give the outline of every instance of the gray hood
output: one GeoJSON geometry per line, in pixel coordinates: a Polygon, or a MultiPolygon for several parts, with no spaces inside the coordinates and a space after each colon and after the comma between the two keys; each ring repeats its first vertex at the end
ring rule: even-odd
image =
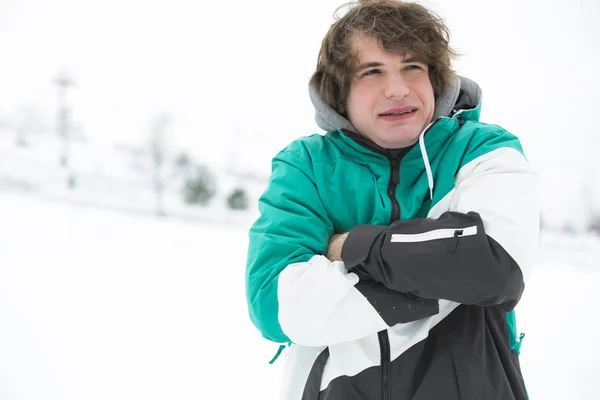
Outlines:
{"type": "MultiPolygon", "coordinates": [[[[463,108],[472,108],[478,105],[481,100],[481,90],[475,82],[463,77],[455,75],[452,84],[436,99],[435,110],[433,120],[443,116],[448,116],[454,111],[463,108]]],[[[309,96],[315,108],[315,121],[320,128],[327,132],[339,129],[346,129],[358,133],[354,126],[345,118],[338,113],[322,99],[316,88],[311,85],[309,88],[309,96]]]]}

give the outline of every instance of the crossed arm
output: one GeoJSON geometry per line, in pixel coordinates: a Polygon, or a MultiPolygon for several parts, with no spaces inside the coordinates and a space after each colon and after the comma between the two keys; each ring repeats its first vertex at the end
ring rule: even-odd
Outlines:
{"type": "Polygon", "coordinates": [[[538,217],[537,210],[536,178],[522,155],[510,148],[462,169],[456,180],[455,192],[448,206],[449,211],[436,218],[397,221],[389,226],[358,225],[346,234],[336,236],[316,191],[313,195],[292,187],[276,188],[285,181],[311,180],[310,171],[301,170],[284,158],[275,160],[271,187],[261,199],[262,216],[250,232],[249,262],[247,272],[248,301],[252,320],[266,338],[278,342],[290,342],[311,346],[329,345],[359,339],[392,326],[403,324],[408,331],[412,322],[438,314],[439,300],[512,309],[521,296],[537,242],[538,217]],[[282,194],[288,199],[286,207],[279,206],[282,194]],[[276,227],[268,221],[279,221],[276,227]]]}

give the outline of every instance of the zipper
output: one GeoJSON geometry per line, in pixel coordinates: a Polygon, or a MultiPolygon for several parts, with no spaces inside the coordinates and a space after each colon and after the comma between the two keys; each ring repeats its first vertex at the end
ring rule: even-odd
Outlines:
{"type": "MultiPolygon", "coordinates": [[[[400,175],[399,170],[401,161],[403,157],[413,146],[406,148],[396,157],[392,157],[392,153],[388,150],[370,145],[364,141],[357,138],[352,138],[356,143],[369,150],[384,156],[389,160],[390,166],[390,178],[388,182],[387,194],[391,201],[392,209],[390,220],[390,224],[400,219],[400,205],[396,198],[395,192],[400,180],[400,175]]],[[[387,330],[378,331],[378,338],[380,349],[381,379],[382,389],[382,400],[390,400],[391,396],[391,384],[390,379],[391,359],[389,339],[389,335],[387,330]]]]}
{"type": "MultiPolygon", "coordinates": [[[[396,157],[392,157],[392,153],[387,149],[371,145],[369,140],[364,138],[357,134],[347,136],[359,145],[371,151],[385,156],[390,161],[390,177],[388,185],[387,193],[392,205],[392,210],[390,218],[390,224],[400,219],[401,213],[400,206],[395,194],[397,186],[400,181],[400,175],[399,170],[401,161],[404,156],[414,145],[406,148],[396,157]]],[[[389,339],[389,335],[387,330],[383,330],[377,333],[380,347],[382,395],[382,400],[390,400],[391,396],[391,384],[390,379],[391,359],[389,339]]],[[[427,126],[423,135],[427,133],[441,118],[438,118],[427,126]]]]}
{"type": "Polygon", "coordinates": [[[382,382],[382,400],[388,400],[391,398],[390,395],[391,388],[390,381],[390,369],[391,365],[390,356],[390,351],[389,338],[387,330],[382,331],[378,332],[378,336],[380,348],[381,368],[382,382]]]}
{"type": "MultiPolygon", "coordinates": [[[[388,160],[390,164],[390,178],[388,182],[387,194],[391,201],[392,209],[390,220],[390,224],[395,221],[400,219],[400,207],[395,195],[395,191],[400,179],[399,169],[402,158],[413,146],[405,148],[396,158],[392,157],[391,153],[389,150],[378,147],[372,146],[365,140],[360,140],[360,137],[348,136],[362,147],[381,155],[385,156],[388,160]]],[[[427,128],[429,129],[433,123],[427,128]]]]}
{"type": "MultiPolygon", "coordinates": [[[[391,385],[390,380],[391,358],[389,342],[389,335],[387,330],[383,330],[378,333],[380,347],[382,390],[382,400],[389,400],[391,397],[391,385]]],[[[395,194],[397,186],[400,181],[400,175],[399,170],[401,159],[407,151],[403,151],[398,157],[393,158],[388,153],[387,157],[390,162],[390,177],[388,185],[388,195],[391,201],[392,209],[390,220],[390,224],[400,219],[400,206],[395,194]]]]}
{"type": "Polygon", "coordinates": [[[477,225],[465,228],[458,228],[454,229],[450,228],[446,229],[439,229],[417,234],[391,234],[391,242],[406,243],[410,243],[423,242],[441,239],[456,238],[477,235],[477,225]]]}
{"type": "Polygon", "coordinates": [[[388,185],[388,197],[390,198],[392,207],[392,211],[390,219],[390,224],[395,221],[400,220],[400,207],[395,195],[396,188],[400,180],[399,167],[401,159],[403,155],[395,159],[388,156],[390,163],[390,179],[388,185]]]}

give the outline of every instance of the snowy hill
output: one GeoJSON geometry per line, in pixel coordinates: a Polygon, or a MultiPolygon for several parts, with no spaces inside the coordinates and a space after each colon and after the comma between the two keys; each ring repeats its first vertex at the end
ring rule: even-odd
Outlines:
{"type": "MultiPolygon", "coordinates": [[[[277,400],[285,353],[274,365],[267,364],[278,346],[263,339],[250,322],[246,309],[244,271],[248,228],[164,219],[43,201],[35,197],[0,190],[0,244],[0,322],[0,400],[21,400],[246,399],[277,400]]],[[[600,242],[597,237],[543,236],[539,261],[517,309],[518,331],[526,333],[521,355],[522,368],[531,399],[560,400],[568,399],[593,400],[600,398],[600,388],[594,382],[600,371],[600,344],[597,340],[598,325],[595,293],[600,282],[600,242]]]]}

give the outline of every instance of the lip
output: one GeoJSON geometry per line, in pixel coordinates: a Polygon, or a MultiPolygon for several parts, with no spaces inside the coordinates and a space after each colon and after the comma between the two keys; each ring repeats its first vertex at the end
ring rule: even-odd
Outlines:
{"type": "Polygon", "coordinates": [[[389,123],[403,123],[407,121],[411,121],[417,115],[418,107],[406,106],[404,107],[394,108],[387,110],[377,116],[382,120],[389,123]],[[410,111],[414,111],[408,113],[396,115],[385,115],[388,114],[402,112],[410,111]]]}
{"type": "Polygon", "coordinates": [[[401,112],[405,112],[411,110],[415,110],[415,111],[419,108],[410,106],[405,106],[403,107],[398,107],[386,110],[386,111],[379,113],[379,116],[382,116],[386,114],[389,114],[401,112]]]}

